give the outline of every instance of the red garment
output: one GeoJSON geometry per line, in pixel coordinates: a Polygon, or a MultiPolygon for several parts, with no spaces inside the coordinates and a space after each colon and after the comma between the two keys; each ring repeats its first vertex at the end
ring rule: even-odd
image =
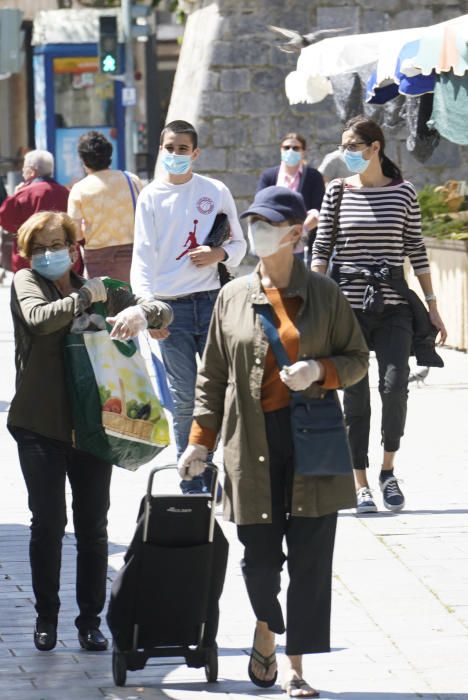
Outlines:
{"type": "MultiPolygon", "coordinates": [[[[6,198],[0,207],[0,224],[7,232],[16,233],[22,224],[33,214],[42,211],[56,211],[67,212],[69,190],[50,178],[35,178],[20,189],[14,194],[6,198]]],[[[19,255],[15,238],[13,242],[12,267],[13,272],[30,266],[28,261],[19,255]]],[[[79,258],[73,266],[74,271],[80,274],[84,268],[80,250],[79,258]]]]}

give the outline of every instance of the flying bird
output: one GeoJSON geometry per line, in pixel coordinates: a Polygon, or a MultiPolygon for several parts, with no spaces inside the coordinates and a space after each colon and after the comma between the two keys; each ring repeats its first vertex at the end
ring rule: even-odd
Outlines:
{"type": "Polygon", "coordinates": [[[419,388],[420,383],[424,384],[425,380],[429,373],[429,367],[425,367],[421,369],[411,372],[408,379],[408,383],[416,382],[419,388]]]}
{"type": "Polygon", "coordinates": [[[330,29],[323,29],[303,35],[296,31],[271,25],[267,25],[268,30],[280,35],[284,39],[289,39],[284,43],[278,43],[277,45],[280,50],[289,53],[298,53],[305,47],[322,40],[350,30],[350,27],[330,29]]]}

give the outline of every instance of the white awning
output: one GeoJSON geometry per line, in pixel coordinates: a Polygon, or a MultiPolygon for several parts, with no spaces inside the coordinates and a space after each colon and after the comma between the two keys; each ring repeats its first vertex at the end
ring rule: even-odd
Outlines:
{"type": "Polygon", "coordinates": [[[370,64],[375,64],[377,73],[376,82],[378,86],[394,81],[397,63],[401,53],[410,42],[418,42],[410,59],[407,58],[400,68],[406,75],[429,74],[434,70],[438,73],[451,70],[457,75],[463,75],[468,68],[468,15],[464,15],[436,25],[392,31],[334,37],[325,39],[302,50],[297,63],[297,69],[286,77],[285,85],[287,97],[292,104],[304,102],[313,103],[320,101],[334,92],[329,77],[357,71],[361,68],[370,64]]]}

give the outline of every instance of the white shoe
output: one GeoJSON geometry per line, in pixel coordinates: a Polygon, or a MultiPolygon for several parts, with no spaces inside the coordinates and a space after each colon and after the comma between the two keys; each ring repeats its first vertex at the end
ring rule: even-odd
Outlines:
{"type": "Polygon", "coordinates": [[[372,492],[369,487],[365,486],[358,489],[357,494],[357,506],[356,510],[358,514],[369,513],[377,512],[377,507],[374,501],[372,496],[372,492]]]}

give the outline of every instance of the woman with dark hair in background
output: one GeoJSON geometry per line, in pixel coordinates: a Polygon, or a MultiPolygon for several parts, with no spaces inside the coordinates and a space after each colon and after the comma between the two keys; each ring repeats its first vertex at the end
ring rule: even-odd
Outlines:
{"type": "MultiPolygon", "coordinates": [[[[280,151],[281,157],[281,165],[266,169],[260,176],[256,191],[275,185],[286,187],[291,190],[299,192],[303,197],[307,213],[303,229],[304,236],[307,240],[307,246],[309,262],[312,245],[318,221],[318,216],[325,189],[323,178],[319,171],[307,164],[306,159],[306,139],[301,134],[294,132],[288,132],[281,141],[280,151]]],[[[302,237],[294,249],[295,254],[302,258],[304,254],[304,243],[302,237]]]]}
{"type": "Polygon", "coordinates": [[[101,132],[91,131],[80,137],[78,144],[78,154],[82,162],[86,177],[74,185],[70,192],[68,203],[68,214],[75,220],[84,239],[84,259],[88,277],[109,276],[126,282],[130,282],[130,269],[133,247],[135,210],[137,197],[143,185],[135,174],[110,169],[112,157],[113,146],[101,132]]]}
{"type": "MultiPolygon", "coordinates": [[[[380,125],[364,116],[357,116],[346,124],[339,148],[352,175],[344,180],[335,179],[328,185],[320,214],[320,223],[313,249],[312,270],[325,273],[335,243],[334,273],[357,316],[369,347],[375,351],[379,372],[379,390],[382,402],[382,432],[383,458],[379,481],[385,507],[395,512],[401,510],[406,502],[394,473],[394,459],[404,431],[407,408],[409,366],[408,362],[413,340],[413,315],[407,300],[393,287],[404,285],[403,266],[404,257],[408,255],[425,297],[431,322],[440,333],[440,343],[446,342],[446,330],[437,309],[437,302],[433,291],[428,259],[421,232],[419,203],[413,185],[403,179],[400,169],[385,155],[385,140],[380,125]],[[369,275],[388,275],[385,282],[380,279],[378,294],[370,297],[369,275]]],[[[353,457],[358,506],[357,513],[377,511],[367,479],[369,435],[371,414],[369,383],[367,374],[361,381],[344,391],[344,409],[353,457]]]]}

